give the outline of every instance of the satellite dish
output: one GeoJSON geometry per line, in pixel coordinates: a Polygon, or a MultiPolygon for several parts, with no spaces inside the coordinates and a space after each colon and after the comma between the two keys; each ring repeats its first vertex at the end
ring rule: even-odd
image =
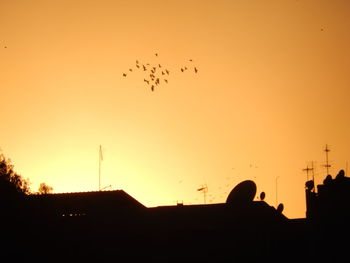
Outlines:
{"type": "Polygon", "coordinates": [[[277,208],[277,212],[280,214],[282,214],[284,207],[285,206],[281,203],[280,203],[277,208]]]}
{"type": "Polygon", "coordinates": [[[314,182],[311,180],[310,180],[306,182],[305,185],[306,189],[310,191],[312,191],[314,188],[314,182]]]}
{"type": "Polygon", "coordinates": [[[262,202],[265,198],[265,192],[261,192],[260,195],[260,199],[262,202]]]}
{"type": "Polygon", "coordinates": [[[340,170],[337,175],[336,178],[338,180],[340,180],[344,178],[345,177],[345,173],[344,170],[340,170]]]}
{"type": "Polygon", "coordinates": [[[324,185],[328,185],[332,183],[332,179],[333,180],[331,175],[327,175],[323,182],[324,185]]]}
{"type": "Polygon", "coordinates": [[[247,180],[240,183],[234,187],[228,196],[226,202],[227,204],[234,205],[239,204],[237,205],[246,204],[253,202],[254,198],[256,194],[256,189],[257,191],[256,185],[253,181],[249,180],[247,180]]]}

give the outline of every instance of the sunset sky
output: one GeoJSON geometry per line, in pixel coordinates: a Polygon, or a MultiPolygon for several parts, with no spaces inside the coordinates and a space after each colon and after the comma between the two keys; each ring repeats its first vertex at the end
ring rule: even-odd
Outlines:
{"type": "Polygon", "coordinates": [[[101,187],[111,185],[111,189],[122,189],[147,206],[204,203],[203,194],[196,190],[204,184],[208,186],[207,203],[224,202],[231,189],[242,180],[250,179],[256,182],[259,193],[265,190],[267,203],[276,206],[276,181],[278,192],[278,203],[284,203],[284,214],[289,218],[305,217],[305,189],[306,173],[301,170],[314,161],[316,183],[321,183],[326,175],[324,145],[329,144],[330,173],[334,176],[350,162],[350,20],[350,1],[259,0],[225,1],[177,1],[37,0],[0,0],[0,142],[1,152],[12,160],[16,171],[31,181],[31,190],[36,191],[42,181],[53,187],[54,192],[89,191],[98,190],[99,144],[103,149],[101,187]],[[136,60],[143,64],[160,65],[169,69],[168,84],[163,83],[152,92],[149,85],[143,81],[145,73],[135,67],[136,60]],[[182,73],[180,69],[185,66],[189,69],[182,73]]]}

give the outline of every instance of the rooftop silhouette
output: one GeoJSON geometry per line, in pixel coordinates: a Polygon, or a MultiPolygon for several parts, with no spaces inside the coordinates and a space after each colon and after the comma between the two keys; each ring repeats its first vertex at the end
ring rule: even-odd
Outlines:
{"type": "Polygon", "coordinates": [[[306,218],[290,219],[283,215],[283,203],[276,208],[263,201],[266,193],[261,192],[259,201],[254,201],[257,187],[253,181],[247,180],[236,185],[229,194],[225,203],[215,204],[191,205],[178,204],[171,206],[161,206],[148,208],[122,190],[85,192],[73,193],[24,195],[12,202],[11,208],[3,206],[1,221],[4,233],[3,246],[8,253],[14,253],[18,250],[23,251],[23,260],[34,259],[39,254],[43,259],[51,258],[54,254],[54,261],[82,261],[89,260],[108,261],[117,259],[126,261],[143,260],[174,262],[192,261],[199,262],[217,262],[241,259],[245,261],[277,260],[282,257],[298,260],[302,258],[311,259],[334,257],[333,250],[338,259],[346,256],[345,250],[338,250],[345,247],[338,240],[348,234],[346,228],[349,217],[349,202],[350,178],[346,177],[343,170],[333,179],[328,175],[323,184],[317,186],[317,193],[312,181],[306,182],[306,197],[307,209],[306,218]]]}

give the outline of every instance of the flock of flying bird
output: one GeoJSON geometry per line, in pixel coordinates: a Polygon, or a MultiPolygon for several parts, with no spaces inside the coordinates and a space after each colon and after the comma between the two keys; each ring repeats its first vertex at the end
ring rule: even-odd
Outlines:
{"type": "MultiPolygon", "coordinates": [[[[160,86],[162,84],[168,84],[168,79],[170,74],[170,70],[158,63],[152,65],[149,63],[141,63],[137,60],[136,59],[135,68],[129,68],[128,73],[123,73],[123,77],[126,77],[134,71],[139,70],[143,72],[144,72],[145,76],[143,80],[144,83],[148,85],[151,89],[153,92],[156,86],[160,86]]],[[[184,66],[179,69],[183,73],[188,70],[192,67],[195,74],[196,73],[198,72],[198,68],[195,66],[191,65],[191,67],[184,66]]],[[[191,59],[188,60],[191,64],[194,61],[191,59]]],[[[157,57],[158,57],[158,53],[153,54],[157,57]]]]}
{"type": "MultiPolygon", "coordinates": [[[[141,70],[145,73],[146,77],[142,80],[151,88],[151,91],[154,91],[155,87],[160,86],[163,82],[168,85],[168,78],[170,74],[170,71],[166,68],[164,67],[160,64],[151,65],[150,63],[143,64],[136,60],[136,68],[129,68],[129,72],[127,73],[123,73],[123,77],[127,77],[128,74],[133,72],[133,70],[141,70]]],[[[190,69],[186,66],[179,68],[182,73],[190,69]]],[[[196,66],[192,66],[193,68],[194,73],[198,73],[198,69],[196,66]]],[[[193,60],[189,58],[189,62],[193,63],[193,60]]],[[[158,57],[158,53],[153,54],[157,57],[158,57]]],[[[5,50],[8,46],[4,46],[5,50]]]]}

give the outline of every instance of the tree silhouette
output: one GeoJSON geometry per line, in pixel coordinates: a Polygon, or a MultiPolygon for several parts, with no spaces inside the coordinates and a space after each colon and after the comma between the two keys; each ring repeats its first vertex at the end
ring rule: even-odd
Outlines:
{"type": "Polygon", "coordinates": [[[22,176],[16,173],[13,168],[14,166],[12,165],[10,160],[6,158],[3,154],[0,154],[0,197],[1,199],[5,198],[5,199],[30,193],[29,181],[22,178],[22,176]]]}
{"type": "Polygon", "coordinates": [[[41,183],[39,187],[38,193],[41,194],[48,194],[52,192],[53,189],[54,188],[50,186],[45,183],[41,183]]]}

